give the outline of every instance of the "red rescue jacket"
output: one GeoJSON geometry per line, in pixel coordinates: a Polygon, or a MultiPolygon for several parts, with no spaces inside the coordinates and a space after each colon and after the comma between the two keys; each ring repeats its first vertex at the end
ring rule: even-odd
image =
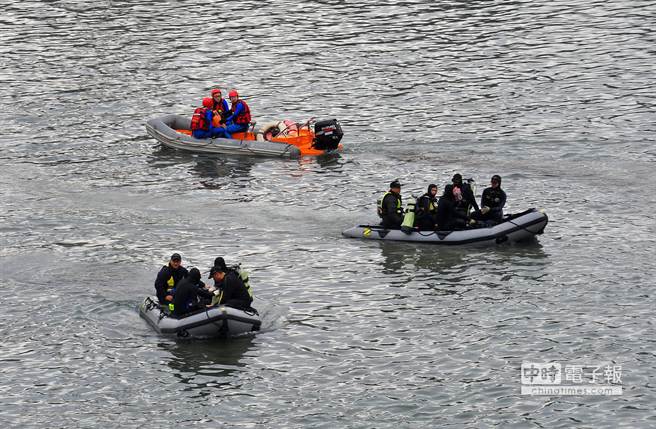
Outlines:
{"type": "Polygon", "coordinates": [[[222,97],[219,102],[213,99],[213,110],[219,112],[224,112],[224,102],[223,104],[224,99],[222,97]]]}
{"type": "Polygon", "coordinates": [[[251,115],[250,110],[246,102],[242,100],[238,100],[236,104],[230,107],[233,114],[235,110],[238,103],[241,103],[243,107],[243,112],[238,115],[238,116],[233,118],[233,122],[236,124],[249,124],[251,121],[251,115]]]}
{"type": "Polygon", "coordinates": [[[207,108],[203,107],[200,107],[195,109],[191,122],[191,131],[198,130],[209,130],[209,123],[206,119],[207,108]]]}

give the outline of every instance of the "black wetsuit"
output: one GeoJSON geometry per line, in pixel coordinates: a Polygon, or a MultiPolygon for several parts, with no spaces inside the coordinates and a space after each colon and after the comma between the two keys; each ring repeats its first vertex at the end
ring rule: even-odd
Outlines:
{"type": "Polygon", "coordinates": [[[445,194],[439,199],[437,209],[436,217],[439,230],[449,230],[462,229],[466,226],[467,216],[460,211],[456,209],[456,204],[451,193],[447,194],[445,190],[445,194]]]}
{"type": "Polygon", "coordinates": [[[426,193],[419,198],[416,205],[416,211],[415,226],[422,230],[434,230],[437,222],[437,207],[438,203],[436,198],[431,194],[430,191],[426,193]]]}
{"type": "Polygon", "coordinates": [[[175,269],[169,265],[165,266],[158,272],[155,284],[156,293],[160,304],[166,303],[165,298],[170,289],[168,283],[169,279],[173,277],[173,288],[175,288],[179,281],[188,275],[188,271],[185,267],[181,266],[175,269]]]}
{"type": "Polygon", "coordinates": [[[481,214],[481,220],[492,220],[498,222],[502,220],[503,214],[503,208],[506,202],[506,193],[499,187],[496,188],[488,187],[483,192],[481,199],[481,206],[486,206],[490,208],[490,211],[484,215],[481,214]]]}
{"type": "Polygon", "coordinates": [[[249,308],[253,300],[248,290],[236,271],[229,269],[225,274],[224,278],[220,283],[216,283],[215,286],[221,293],[221,298],[218,304],[222,304],[231,307],[243,309],[249,308]]]}
{"type": "Polygon", "coordinates": [[[174,296],[174,314],[179,317],[183,316],[188,313],[192,312],[197,309],[202,308],[204,303],[201,299],[201,297],[211,301],[213,294],[204,288],[204,284],[202,281],[186,277],[180,281],[176,288],[174,296]]]}
{"type": "Polygon", "coordinates": [[[399,228],[403,222],[402,205],[402,199],[400,195],[393,192],[389,192],[384,197],[382,203],[382,226],[386,228],[399,228]]]}
{"type": "Polygon", "coordinates": [[[445,187],[445,193],[448,192],[452,193],[454,187],[458,187],[461,191],[462,199],[460,202],[454,202],[456,206],[456,209],[466,216],[469,215],[469,209],[472,208],[475,212],[479,211],[479,207],[476,201],[473,191],[471,187],[468,183],[461,183],[459,184],[450,184],[445,187]]]}

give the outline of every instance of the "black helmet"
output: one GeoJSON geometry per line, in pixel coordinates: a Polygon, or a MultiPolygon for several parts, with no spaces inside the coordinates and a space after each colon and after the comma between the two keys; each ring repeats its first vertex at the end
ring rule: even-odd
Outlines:
{"type": "Polygon", "coordinates": [[[215,258],[213,266],[216,267],[221,267],[225,268],[226,266],[226,264],[224,258],[219,256],[215,258]]]}
{"type": "Polygon", "coordinates": [[[196,268],[191,268],[189,271],[188,276],[190,280],[194,282],[198,282],[201,278],[201,276],[200,271],[196,268]]]}

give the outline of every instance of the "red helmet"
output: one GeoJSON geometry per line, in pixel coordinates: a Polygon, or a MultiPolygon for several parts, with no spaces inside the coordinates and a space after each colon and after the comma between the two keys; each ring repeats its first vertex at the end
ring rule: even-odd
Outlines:
{"type": "Polygon", "coordinates": [[[238,97],[238,92],[234,89],[230,91],[228,95],[230,96],[228,97],[238,97]]]}
{"type": "Polygon", "coordinates": [[[222,94],[220,89],[216,88],[211,90],[211,96],[213,97],[217,94],[221,95],[222,94]]]}
{"type": "Polygon", "coordinates": [[[212,108],[214,103],[213,99],[209,97],[205,97],[202,101],[202,105],[207,108],[212,108]]]}

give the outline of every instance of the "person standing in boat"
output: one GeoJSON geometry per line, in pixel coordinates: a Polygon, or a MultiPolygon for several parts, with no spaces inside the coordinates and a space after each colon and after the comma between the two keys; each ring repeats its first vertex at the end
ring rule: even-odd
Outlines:
{"type": "Polygon", "coordinates": [[[378,203],[378,213],[382,220],[381,225],[385,228],[400,228],[403,221],[403,217],[402,198],[400,194],[401,189],[401,185],[398,180],[394,180],[390,185],[389,191],[385,193],[378,203]]]}
{"type": "Polygon", "coordinates": [[[251,119],[250,108],[244,100],[240,99],[237,91],[234,89],[228,93],[231,103],[230,114],[226,119],[226,123],[225,134],[227,138],[232,138],[232,134],[238,132],[247,132],[251,119]]]}
{"type": "Polygon", "coordinates": [[[216,265],[212,267],[208,278],[214,280],[216,289],[214,293],[215,297],[209,306],[220,305],[224,305],[235,308],[242,309],[249,309],[253,299],[252,294],[249,288],[247,288],[237,272],[231,269],[227,268],[223,258],[216,258],[216,265]]]}
{"type": "Polygon", "coordinates": [[[174,307],[173,312],[177,317],[181,317],[197,309],[203,308],[203,303],[200,299],[204,298],[209,302],[214,295],[206,289],[204,284],[201,280],[201,276],[200,271],[196,268],[191,268],[187,276],[176,286],[173,301],[174,307]]]}
{"type": "Polygon", "coordinates": [[[506,202],[506,193],[501,188],[501,177],[498,175],[492,175],[490,187],[484,189],[481,199],[481,208],[480,213],[477,217],[477,220],[488,221],[495,223],[501,222],[503,217],[503,208],[506,202]]]}
{"type": "Polygon", "coordinates": [[[230,109],[227,101],[222,97],[222,93],[220,89],[216,88],[211,90],[211,97],[213,101],[213,105],[212,109],[213,113],[213,127],[221,127],[224,120],[229,114],[230,109]]]}
{"type": "Polygon", "coordinates": [[[162,267],[158,273],[155,282],[156,294],[160,304],[168,304],[173,302],[173,296],[176,285],[185,277],[188,275],[188,270],[182,266],[181,255],[178,253],[174,253],[171,257],[168,265],[162,267]]]}
{"type": "Polygon", "coordinates": [[[203,107],[200,107],[195,110],[191,122],[191,129],[193,138],[202,139],[221,137],[225,136],[225,129],[222,127],[215,127],[213,124],[214,113],[213,112],[214,100],[209,97],[205,97],[202,101],[203,107]]]}

